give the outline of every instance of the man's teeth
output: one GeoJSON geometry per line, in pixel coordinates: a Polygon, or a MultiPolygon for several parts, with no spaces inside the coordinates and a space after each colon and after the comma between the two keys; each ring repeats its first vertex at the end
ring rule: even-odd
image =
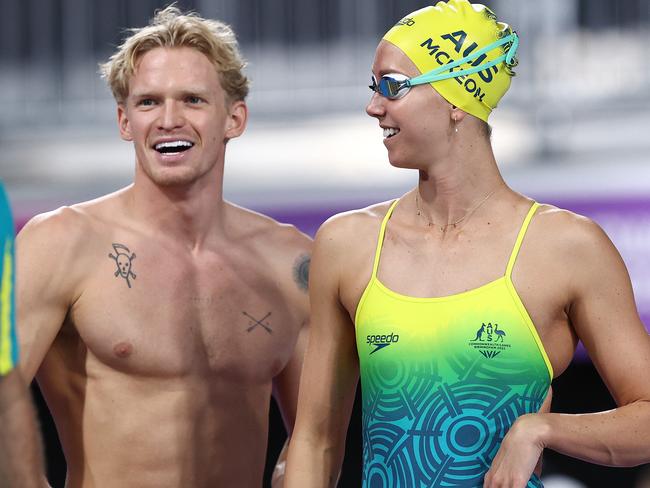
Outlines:
{"type": "Polygon", "coordinates": [[[392,137],[393,136],[400,132],[400,129],[394,128],[384,128],[383,130],[383,134],[384,138],[392,137]]]}
{"type": "Polygon", "coordinates": [[[194,144],[188,141],[180,140],[175,141],[168,141],[156,144],[155,146],[155,150],[168,153],[171,152],[179,152],[191,148],[194,144]]]}

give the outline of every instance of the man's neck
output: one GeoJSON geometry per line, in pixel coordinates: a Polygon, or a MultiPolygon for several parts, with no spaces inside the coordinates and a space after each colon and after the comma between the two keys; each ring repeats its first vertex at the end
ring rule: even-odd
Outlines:
{"type": "Polygon", "coordinates": [[[179,242],[184,242],[192,249],[199,249],[209,236],[223,233],[225,229],[224,217],[226,204],[223,200],[222,173],[212,171],[189,185],[158,185],[143,173],[136,170],[136,177],[134,183],[128,190],[127,203],[133,216],[151,228],[173,238],[179,242]]]}

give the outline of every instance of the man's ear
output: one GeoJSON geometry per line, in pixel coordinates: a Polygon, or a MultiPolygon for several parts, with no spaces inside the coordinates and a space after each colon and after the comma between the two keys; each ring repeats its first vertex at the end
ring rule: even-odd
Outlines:
{"type": "Polygon", "coordinates": [[[244,131],[247,125],[248,111],[246,103],[240,100],[241,101],[236,101],[231,104],[226,124],[226,129],[224,135],[226,141],[233,138],[239,137],[244,131]]]}
{"type": "Polygon", "coordinates": [[[118,125],[120,133],[121,138],[126,141],[132,141],[133,139],[131,131],[130,123],[127,116],[125,107],[123,103],[118,103],[117,108],[117,113],[118,125]]]}

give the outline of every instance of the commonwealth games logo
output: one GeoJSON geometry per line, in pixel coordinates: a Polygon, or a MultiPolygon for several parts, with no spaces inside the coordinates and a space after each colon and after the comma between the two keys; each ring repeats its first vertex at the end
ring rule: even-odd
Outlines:
{"type": "Polygon", "coordinates": [[[486,323],[482,323],[481,327],[476,331],[475,338],[469,341],[468,345],[479,351],[486,358],[490,359],[495,357],[505,350],[511,347],[511,344],[506,342],[505,337],[507,336],[506,331],[500,328],[499,324],[486,323]]]}

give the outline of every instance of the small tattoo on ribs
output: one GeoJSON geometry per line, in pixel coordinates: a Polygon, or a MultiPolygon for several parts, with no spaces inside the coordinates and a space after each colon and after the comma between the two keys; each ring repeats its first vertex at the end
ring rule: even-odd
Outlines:
{"type": "Polygon", "coordinates": [[[304,291],[308,291],[309,272],[311,259],[311,255],[303,254],[297,258],[294,264],[294,279],[299,288],[304,291]]]}
{"type": "Polygon", "coordinates": [[[136,275],[132,269],[132,261],[136,258],[136,254],[131,252],[125,245],[117,243],[113,243],[112,246],[116,254],[109,253],[107,256],[115,261],[117,268],[114,274],[115,277],[120,276],[124,278],[129,288],[131,288],[130,278],[136,279],[136,275]]]}
{"type": "Polygon", "coordinates": [[[272,329],[269,324],[266,320],[271,316],[271,312],[269,312],[263,317],[259,320],[249,314],[245,310],[241,313],[250,320],[247,328],[247,332],[249,333],[259,326],[263,328],[267,333],[272,334],[272,329]]]}

